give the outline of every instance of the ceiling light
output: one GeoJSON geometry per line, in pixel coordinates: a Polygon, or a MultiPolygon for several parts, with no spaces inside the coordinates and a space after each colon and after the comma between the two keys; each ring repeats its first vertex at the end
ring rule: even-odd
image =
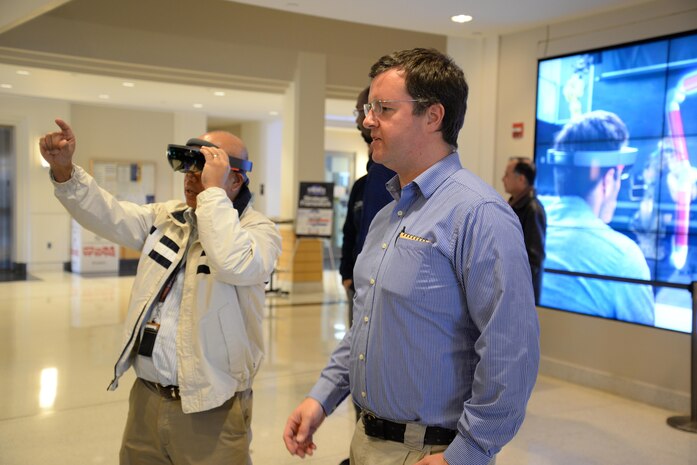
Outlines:
{"type": "Polygon", "coordinates": [[[2,83],[4,84],[0,84],[0,88],[7,89],[11,89],[13,86],[10,84],[2,83]]]}
{"type": "Polygon", "coordinates": [[[126,87],[131,88],[135,87],[135,83],[131,82],[124,82],[123,81],[122,86],[126,87]]]}
{"type": "Polygon", "coordinates": [[[224,96],[226,95],[224,91],[215,91],[214,94],[216,96],[224,96]]]}
{"type": "Polygon", "coordinates": [[[30,72],[25,70],[18,70],[17,69],[16,74],[26,76],[30,75],[30,72]]]}
{"type": "Polygon", "coordinates": [[[100,99],[106,100],[110,98],[111,97],[107,94],[101,94],[98,96],[99,98],[100,99]]]}
{"type": "Polygon", "coordinates": [[[464,23],[472,21],[473,17],[468,15],[462,14],[458,15],[456,15],[451,17],[451,21],[458,23],[464,23]]]}
{"type": "Polygon", "coordinates": [[[203,104],[199,103],[195,103],[194,102],[193,107],[198,109],[203,108],[203,104]]]}

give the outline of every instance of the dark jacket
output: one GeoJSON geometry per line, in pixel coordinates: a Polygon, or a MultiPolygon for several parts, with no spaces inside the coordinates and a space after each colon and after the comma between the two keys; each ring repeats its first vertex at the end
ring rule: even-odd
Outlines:
{"type": "Polygon", "coordinates": [[[373,163],[369,166],[363,197],[363,208],[362,217],[356,244],[356,257],[361,251],[368,233],[369,228],[372,221],[375,216],[381,209],[394,200],[386,188],[386,183],[396,175],[396,173],[383,165],[377,163],[373,163]]]}
{"type": "Polygon", "coordinates": [[[353,268],[359,251],[356,246],[357,237],[359,232],[363,209],[363,197],[367,175],[364,175],[355,181],[351,189],[348,202],[346,219],[343,228],[343,237],[340,267],[339,269],[342,280],[353,279],[353,268]]]}
{"type": "Polygon", "coordinates": [[[542,266],[545,256],[546,215],[543,206],[538,200],[534,189],[531,189],[528,193],[511,205],[514,211],[519,218],[523,230],[524,240],[531,270],[536,303],[538,303],[540,294],[542,279],[542,266]]]}

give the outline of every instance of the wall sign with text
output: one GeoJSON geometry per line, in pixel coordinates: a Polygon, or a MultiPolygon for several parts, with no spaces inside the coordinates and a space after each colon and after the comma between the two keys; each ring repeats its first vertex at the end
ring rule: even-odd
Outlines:
{"type": "Polygon", "coordinates": [[[333,214],[333,183],[321,182],[300,182],[298,206],[296,218],[296,236],[309,236],[330,238],[332,234],[333,214]]]}

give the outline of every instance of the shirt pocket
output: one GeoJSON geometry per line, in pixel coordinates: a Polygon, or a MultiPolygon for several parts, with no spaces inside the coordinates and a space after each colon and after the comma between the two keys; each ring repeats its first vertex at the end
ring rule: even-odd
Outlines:
{"type": "Polygon", "coordinates": [[[422,300],[433,281],[431,261],[433,250],[433,244],[429,242],[424,242],[402,238],[397,238],[393,251],[389,258],[388,265],[382,279],[382,288],[384,292],[398,299],[417,300],[422,300]]]}

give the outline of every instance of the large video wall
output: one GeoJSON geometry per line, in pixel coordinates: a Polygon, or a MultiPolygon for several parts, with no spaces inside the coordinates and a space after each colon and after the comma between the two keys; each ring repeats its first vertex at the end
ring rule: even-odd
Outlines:
{"type": "Polygon", "coordinates": [[[541,299],[542,306],[686,332],[691,328],[691,294],[683,287],[697,278],[697,30],[689,33],[539,60],[538,66],[535,156],[538,169],[536,185],[548,217],[545,269],[541,299]]]}

